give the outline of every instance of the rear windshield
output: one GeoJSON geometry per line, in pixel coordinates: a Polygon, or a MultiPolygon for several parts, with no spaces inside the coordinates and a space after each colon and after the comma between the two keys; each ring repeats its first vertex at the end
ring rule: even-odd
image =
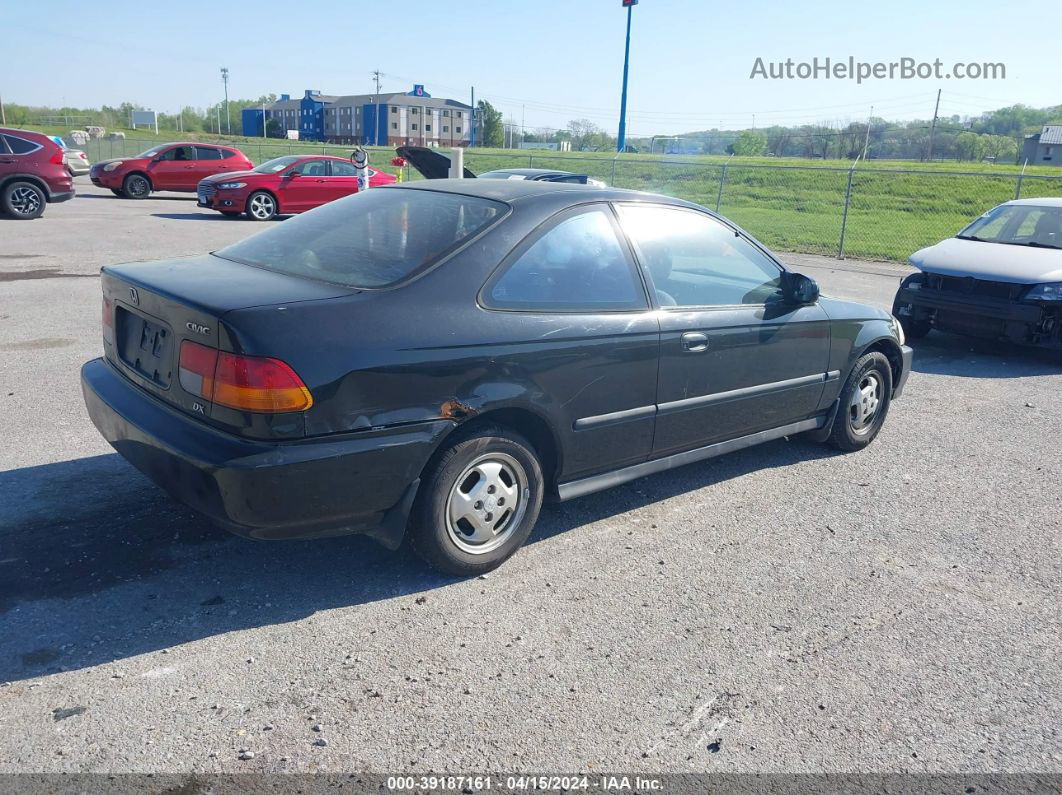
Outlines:
{"type": "Polygon", "coordinates": [[[506,214],[507,204],[474,197],[432,191],[397,188],[378,188],[349,196],[283,222],[238,243],[215,252],[217,256],[287,274],[303,276],[354,288],[381,288],[400,282],[436,261],[506,214]]]}

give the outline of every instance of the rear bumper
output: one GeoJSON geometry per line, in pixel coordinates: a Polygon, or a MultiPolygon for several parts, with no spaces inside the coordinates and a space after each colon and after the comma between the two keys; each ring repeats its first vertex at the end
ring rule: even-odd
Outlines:
{"type": "Polygon", "coordinates": [[[48,203],[59,203],[67,201],[75,197],[75,189],[71,189],[68,191],[51,193],[48,199],[48,203]]]}
{"type": "Polygon", "coordinates": [[[82,387],[88,412],[95,426],[116,451],[173,497],[238,535],[263,540],[319,537],[355,533],[368,534],[391,549],[400,545],[422,468],[452,423],[440,420],[387,429],[280,443],[245,439],[219,431],[174,410],[140,390],[101,358],[82,366],[82,387]]]}
{"type": "Polygon", "coordinates": [[[1020,344],[1051,348],[1062,348],[1062,308],[1046,309],[1038,305],[978,296],[958,296],[931,290],[900,288],[896,296],[895,307],[897,314],[918,321],[927,321],[936,329],[986,338],[1004,340],[1020,344]]]}

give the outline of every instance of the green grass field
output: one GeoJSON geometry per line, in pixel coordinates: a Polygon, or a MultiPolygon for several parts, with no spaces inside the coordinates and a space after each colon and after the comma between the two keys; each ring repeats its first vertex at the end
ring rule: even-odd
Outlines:
{"type": "MultiPolygon", "coordinates": [[[[660,192],[716,209],[777,250],[837,255],[839,249],[850,163],[842,161],[631,154],[524,151],[475,148],[466,152],[465,165],[476,174],[496,168],[535,166],[586,173],[621,188],[660,192]]],[[[952,235],[978,215],[1000,203],[1015,198],[1021,168],[1011,164],[936,162],[930,163],[874,160],[859,163],[853,175],[844,246],[845,257],[904,261],[913,251],[952,235]]],[[[133,155],[165,139],[225,141],[240,148],[257,163],[285,154],[320,153],[348,156],[352,147],[285,140],[163,132],[157,137],[143,131],[127,131],[126,141],[95,140],[83,147],[91,160],[133,155]]],[[[1029,167],[1022,178],[1021,197],[1062,196],[1062,168],[1029,167]]],[[[394,174],[397,170],[389,164],[395,152],[388,148],[369,148],[371,166],[394,174]]],[[[48,130],[48,134],[63,134],[63,129],[48,130]]],[[[407,169],[406,178],[419,179],[407,169]]]]}

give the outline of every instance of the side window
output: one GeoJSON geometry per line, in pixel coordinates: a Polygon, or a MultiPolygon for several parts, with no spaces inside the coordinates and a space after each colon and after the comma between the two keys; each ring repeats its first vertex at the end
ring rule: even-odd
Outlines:
{"type": "Polygon", "coordinates": [[[332,176],[352,177],[357,176],[357,171],[351,163],[339,161],[330,161],[332,169],[332,176]]]}
{"type": "Polygon", "coordinates": [[[201,161],[210,160],[221,160],[222,158],[221,152],[217,149],[209,147],[202,147],[196,146],[195,149],[196,155],[196,159],[201,161]]]}
{"type": "Polygon", "coordinates": [[[6,154],[10,152],[5,136],[0,135],[0,154],[6,154]]]}
{"type": "Polygon", "coordinates": [[[192,146],[179,146],[171,149],[160,155],[159,159],[167,161],[190,161],[195,159],[192,146]]]}
{"type": "Polygon", "coordinates": [[[307,160],[295,166],[292,171],[303,176],[313,176],[320,177],[328,175],[328,162],[324,160],[307,160]]]}
{"type": "Polygon", "coordinates": [[[605,209],[597,208],[565,218],[540,235],[497,276],[490,281],[483,295],[489,307],[546,311],[598,311],[643,309],[647,307],[643,288],[619,240],[611,218],[605,209]]]}
{"type": "Polygon", "coordinates": [[[766,303],[781,298],[780,283],[781,270],[768,256],[724,224],[703,213],[675,208],[627,204],[621,206],[621,222],[638,249],[640,258],[650,275],[658,302],[662,306],[717,306],[766,303]]]}
{"type": "Polygon", "coordinates": [[[228,159],[236,157],[237,155],[235,151],[227,149],[221,149],[221,159],[228,159]]]}
{"type": "Polygon", "coordinates": [[[12,154],[26,154],[41,148],[37,143],[15,136],[6,135],[5,138],[12,154]]]}

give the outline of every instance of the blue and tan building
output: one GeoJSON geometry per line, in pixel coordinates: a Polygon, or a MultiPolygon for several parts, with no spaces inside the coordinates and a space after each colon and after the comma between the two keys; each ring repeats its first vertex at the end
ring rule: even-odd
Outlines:
{"type": "Polygon", "coordinates": [[[260,138],[264,133],[263,124],[276,120],[284,131],[296,130],[300,140],[328,141],[332,143],[394,146],[408,144],[427,146],[467,146],[471,140],[472,110],[470,105],[451,99],[436,98],[425,92],[423,85],[415,85],[412,91],[405,93],[346,95],[325,95],[318,91],[307,90],[301,99],[293,99],[285,93],[277,101],[262,108],[247,108],[242,113],[243,135],[260,138]]]}

